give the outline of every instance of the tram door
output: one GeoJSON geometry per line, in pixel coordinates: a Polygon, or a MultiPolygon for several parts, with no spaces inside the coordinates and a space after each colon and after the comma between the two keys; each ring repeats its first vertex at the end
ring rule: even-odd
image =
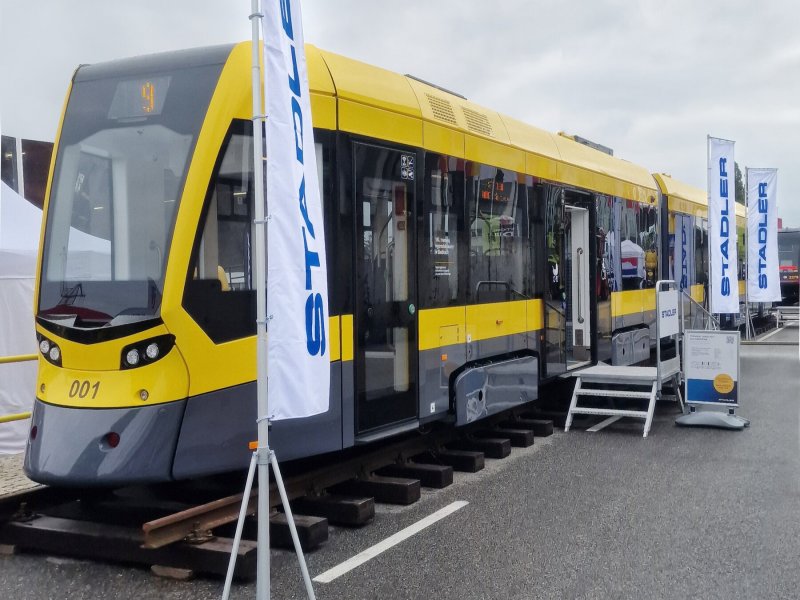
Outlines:
{"type": "Polygon", "coordinates": [[[593,279],[590,272],[589,219],[589,208],[582,206],[565,205],[569,225],[566,229],[565,242],[568,265],[568,275],[566,299],[567,304],[566,317],[567,365],[568,369],[590,360],[592,340],[590,310],[591,312],[591,283],[593,279]]]}
{"type": "Polygon", "coordinates": [[[545,340],[546,376],[552,377],[590,361],[593,341],[591,316],[596,296],[591,287],[593,276],[590,270],[591,261],[594,257],[590,244],[590,232],[593,204],[588,196],[550,185],[545,191],[545,233],[547,253],[547,284],[545,288],[545,340]]]}
{"type": "Polygon", "coordinates": [[[356,222],[356,238],[355,327],[356,429],[357,435],[414,420],[417,416],[416,385],[416,274],[414,256],[415,240],[413,207],[416,174],[415,155],[381,147],[355,143],[354,148],[354,186],[356,222]]]}

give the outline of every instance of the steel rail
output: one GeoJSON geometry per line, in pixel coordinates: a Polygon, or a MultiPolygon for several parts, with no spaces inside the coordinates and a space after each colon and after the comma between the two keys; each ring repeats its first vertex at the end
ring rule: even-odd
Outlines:
{"type": "MultiPolygon", "coordinates": [[[[144,534],[143,547],[149,549],[156,549],[184,539],[194,534],[205,532],[219,526],[233,522],[238,518],[240,509],[243,499],[243,494],[236,494],[201,505],[145,523],[142,528],[144,534]]],[[[257,490],[252,490],[250,496],[247,507],[246,515],[253,515],[256,511],[257,490]]]]}
{"type": "MultiPolygon", "coordinates": [[[[285,480],[286,493],[289,500],[316,493],[344,481],[365,476],[383,467],[391,465],[427,451],[433,451],[459,436],[457,432],[444,430],[429,435],[393,443],[385,447],[331,466],[325,466],[285,480]]],[[[155,549],[183,540],[232,522],[238,519],[244,495],[240,493],[220,499],[145,523],[142,528],[144,548],[155,549]]],[[[269,504],[270,510],[281,504],[276,483],[270,482],[269,504]]],[[[246,513],[249,517],[255,514],[259,489],[252,489],[246,513]]]]}

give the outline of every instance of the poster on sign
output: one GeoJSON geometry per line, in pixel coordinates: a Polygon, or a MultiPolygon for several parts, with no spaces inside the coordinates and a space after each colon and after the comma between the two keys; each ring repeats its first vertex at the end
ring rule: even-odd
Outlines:
{"type": "Polygon", "coordinates": [[[684,340],[684,373],[686,384],[686,402],[690,404],[711,404],[729,407],[738,407],[738,385],[740,332],[734,331],[686,330],[684,340]]]}

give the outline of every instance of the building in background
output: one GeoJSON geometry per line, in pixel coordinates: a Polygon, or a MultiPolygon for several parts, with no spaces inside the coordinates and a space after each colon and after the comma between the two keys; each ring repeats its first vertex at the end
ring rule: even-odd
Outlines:
{"type": "Polygon", "coordinates": [[[41,209],[43,205],[49,168],[53,147],[51,142],[32,140],[3,135],[0,137],[2,162],[0,170],[2,181],[14,191],[41,209]]]}
{"type": "MultiPolygon", "coordinates": [[[[0,311],[0,357],[32,355],[37,352],[33,312],[33,292],[44,197],[53,143],[22,139],[2,135],[0,199],[0,311]]],[[[0,365],[0,416],[27,412],[31,410],[35,389],[37,362],[32,361],[0,365]]],[[[25,420],[0,424],[0,454],[23,452],[30,422],[25,420]]]]}

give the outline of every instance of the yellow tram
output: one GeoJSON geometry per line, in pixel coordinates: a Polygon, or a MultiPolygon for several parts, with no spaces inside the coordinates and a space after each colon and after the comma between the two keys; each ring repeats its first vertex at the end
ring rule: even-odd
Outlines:
{"type": "MultiPolygon", "coordinates": [[[[436,424],[458,427],[537,398],[541,387],[571,369],[601,360],[627,365],[649,359],[655,308],[654,283],[666,273],[673,214],[693,215],[698,202],[678,182],[579,143],[511,119],[429,83],[306,46],[329,264],[331,374],[330,407],[323,415],[274,423],[270,441],[281,461],[331,452],[436,424]]],[[[57,139],[47,196],[36,311],[41,366],[24,469],[33,480],[60,485],[103,485],[188,478],[245,467],[255,430],[255,280],[252,267],[253,173],[249,42],[81,66],[73,77],[57,139]]],[[[695,272],[690,291],[698,298],[700,282],[695,272]]]]}

